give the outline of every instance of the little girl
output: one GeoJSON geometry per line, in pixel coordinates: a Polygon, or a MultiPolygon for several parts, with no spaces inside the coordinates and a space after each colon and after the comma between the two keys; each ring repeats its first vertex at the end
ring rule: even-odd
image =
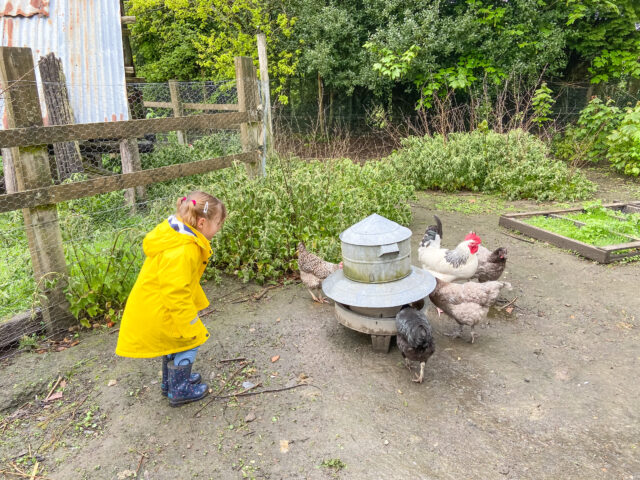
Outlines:
{"type": "Polygon", "coordinates": [[[116,354],[124,357],[145,358],[163,356],[163,375],[161,387],[163,395],[167,395],[171,406],[177,406],[202,399],[208,392],[208,385],[201,383],[201,375],[190,373],[198,348],[210,337],[197,312],[207,307],[209,303],[199,282],[212,253],[210,241],[223,225],[226,217],[226,208],[220,200],[204,192],[194,191],[177,201],[177,213],[158,225],[144,237],[143,246],[146,259],[127,301],[120,328],[116,354]]]}

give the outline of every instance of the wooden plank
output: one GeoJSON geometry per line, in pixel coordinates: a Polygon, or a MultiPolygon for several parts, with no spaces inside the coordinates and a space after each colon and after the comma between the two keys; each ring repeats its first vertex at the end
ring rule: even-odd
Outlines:
{"type": "Polygon", "coordinates": [[[239,104],[219,104],[197,103],[183,103],[182,105],[184,109],[212,111],[239,111],[239,104]]]}
{"type": "Polygon", "coordinates": [[[623,210],[623,213],[640,213],[640,206],[629,204],[628,206],[627,204],[623,210]]]}
{"type": "Polygon", "coordinates": [[[125,66],[124,68],[126,76],[127,75],[135,75],[135,67],[131,66],[125,66]]]}
{"type": "MultiPolygon", "coordinates": [[[[569,213],[582,212],[585,210],[581,207],[574,207],[576,208],[564,209],[551,210],[539,211],[525,212],[519,213],[513,213],[503,214],[504,217],[517,219],[518,218],[525,218],[533,216],[544,215],[556,214],[569,213]]],[[[619,209],[623,208],[629,204],[621,202],[615,202],[617,203],[603,204],[603,207],[608,208],[615,209],[619,209]]]]}
{"type": "Polygon", "coordinates": [[[116,175],[67,184],[57,185],[29,190],[7,195],[0,195],[0,213],[14,210],[24,207],[34,207],[62,202],[140,186],[208,172],[228,167],[237,161],[248,163],[257,161],[259,157],[259,151],[255,151],[175,165],[166,166],[154,169],[116,175]]]}
{"type": "MultiPolygon", "coordinates": [[[[195,110],[214,111],[239,111],[239,104],[219,104],[197,103],[183,103],[182,105],[183,109],[195,110]]],[[[163,102],[145,101],[144,104],[145,107],[154,108],[173,108],[172,102],[163,102]]]]}
{"type": "Polygon", "coordinates": [[[544,241],[560,248],[575,251],[584,257],[592,259],[602,263],[607,263],[608,259],[609,253],[597,247],[560,235],[532,226],[513,218],[502,215],[499,220],[499,225],[508,228],[518,231],[531,237],[538,240],[544,241]]]}
{"type": "MultiPolygon", "coordinates": [[[[43,315],[48,334],[54,336],[64,330],[75,321],[69,310],[69,306],[64,293],[68,279],[68,273],[63,247],[56,206],[42,202],[37,208],[31,208],[25,203],[13,203],[12,209],[22,208],[27,238],[37,287],[41,300],[43,315]],[[56,280],[55,285],[51,287],[47,286],[45,279],[56,280]]],[[[30,48],[0,47],[0,82],[5,102],[5,116],[7,128],[25,130],[44,128],[37,87],[32,53],[30,48]]],[[[13,150],[18,154],[13,158],[16,176],[16,181],[19,192],[7,196],[22,195],[25,191],[49,188],[52,182],[47,147],[26,148],[18,145],[11,145],[21,147],[13,150]]]]}
{"type": "Polygon", "coordinates": [[[145,83],[145,78],[143,77],[125,77],[125,82],[128,83],[145,83]]]}
{"type": "Polygon", "coordinates": [[[0,323],[0,350],[17,342],[26,335],[30,335],[41,332],[44,328],[43,317],[42,312],[40,308],[36,308],[33,312],[30,311],[21,313],[4,322],[0,323]]]}
{"type": "Polygon", "coordinates": [[[49,144],[60,142],[101,138],[112,138],[116,139],[127,138],[137,138],[149,133],[160,133],[184,129],[227,129],[245,122],[260,118],[256,112],[252,116],[245,112],[227,112],[211,114],[202,114],[176,118],[159,118],[97,123],[51,126],[34,126],[26,128],[14,128],[7,130],[0,130],[0,148],[19,146],[32,146],[49,144]]]}
{"type": "Polygon", "coordinates": [[[172,108],[172,104],[169,102],[162,102],[148,101],[144,101],[143,104],[145,107],[154,108],[172,108]]]}
{"type": "MultiPolygon", "coordinates": [[[[39,65],[40,74],[43,84],[43,89],[49,125],[62,125],[75,123],[69,99],[61,60],[52,52],[40,60],[39,65]]],[[[58,180],[62,181],[68,179],[74,173],[79,173],[84,171],[78,143],[74,142],[60,142],[53,145],[58,180]]]]}
{"type": "Polygon", "coordinates": [[[136,17],[134,16],[128,16],[124,15],[126,16],[121,16],[121,24],[124,25],[134,24],[136,21],[136,17]]]}
{"type": "Polygon", "coordinates": [[[627,243],[610,245],[599,247],[600,248],[606,251],[613,252],[620,250],[623,250],[635,248],[640,248],[640,241],[635,241],[633,242],[629,242],[627,243]]]}

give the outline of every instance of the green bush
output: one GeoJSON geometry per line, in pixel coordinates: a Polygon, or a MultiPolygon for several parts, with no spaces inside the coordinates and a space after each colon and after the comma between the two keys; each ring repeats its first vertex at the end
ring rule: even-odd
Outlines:
{"type": "Polygon", "coordinates": [[[278,278],[296,268],[295,253],[298,241],[305,241],[310,250],[331,261],[338,261],[340,257],[339,233],[374,212],[405,225],[410,222],[411,213],[408,201],[413,195],[414,188],[394,178],[390,173],[387,165],[381,162],[373,162],[360,166],[349,160],[307,161],[296,159],[272,159],[265,179],[248,180],[243,165],[220,171],[219,177],[199,187],[221,197],[228,209],[228,217],[223,229],[213,240],[213,265],[246,281],[252,279],[261,282],[278,278]]]}
{"type": "Polygon", "coordinates": [[[588,198],[595,190],[595,186],[580,173],[571,171],[563,162],[551,160],[547,146],[536,137],[520,130],[515,130],[505,134],[476,131],[469,133],[454,133],[445,138],[441,135],[409,138],[403,141],[403,148],[391,155],[387,160],[394,168],[398,177],[420,189],[436,189],[451,192],[461,190],[498,194],[511,200],[516,199],[555,200],[562,201],[588,198]]]}
{"type": "Polygon", "coordinates": [[[633,108],[627,108],[623,118],[619,125],[607,136],[608,155],[608,159],[616,170],[628,175],[636,176],[640,176],[640,102],[633,108]]]}

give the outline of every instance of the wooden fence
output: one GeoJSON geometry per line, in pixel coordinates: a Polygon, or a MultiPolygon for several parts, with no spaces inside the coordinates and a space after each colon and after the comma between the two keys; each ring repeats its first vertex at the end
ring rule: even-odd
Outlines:
{"type": "Polygon", "coordinates": [[[31,50],[27,48],[0,47],[0,90],[3,95],[7,130],[0,130],[0,146],[4,155],[10,156],[14,171],[9,172],[5,161],[5,176],[15,173],[16,192],[0,195],[0,212],[22,209],[35,278],[38,285],[43,284],[45,279],[54,277],[59,279],[54,286],[43,291],[42,317],[48,333],[54,335],[74,322],[63,293],[68,273],[58,221],[56,203],[124,189],[125,197],[131,206],[135,206],[137,196],[143,195],[143,187],[149,184],[212,171],[230,166],[235,161],[244,162],[251,177],[264,172],[264,166],[261,162],[265,139],[261,138],[263,110],[259,94],[256,69],[250,57],[235,57],[238,104],[183,103],[179,97],[176,82],[169,82],[172,102],[143,102],[146,107],[173,108],[174,117],[131,120],[99,123],[44,126],[38,93],[31,50]],[[186,142],[186,130],[240,129],[243,153],[147,170],[141,170],[136,138],[152,133],[177,132],[180,143],[186,142]],[[105,176],[77,182],[53,185],[48,146],[84,141],[94,139],[117,139],[120,143],[123,174],[105,176]],[[222,112],[182,116],[185,109],[222,112]]]}

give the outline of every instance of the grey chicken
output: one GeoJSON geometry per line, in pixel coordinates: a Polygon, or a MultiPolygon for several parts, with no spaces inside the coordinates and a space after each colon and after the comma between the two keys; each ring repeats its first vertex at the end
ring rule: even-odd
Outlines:
{"type": "Polygon", "coordinates": [[[451,283],[436,278],[436,286],[434,290],[429,296],[433,304],[455,320],[459,326],[458,333],[448,336],[461,337],[464,324],[471,327],[471,343],[474,343],[475,337],[474,327],[486,318],[489,308],[496,303],[500,290],[504,287],[511,290],[511,284],[507,282],[491,281],[483,283],[469,282],[461,284],[451,283]]]}
{"type": "Polygon", "coordinates": [[[431,326],[425,314],[419,309],[409,305],[405,305],[396,315],[397,339],[397,344],[405,361],[405,365],[410,369],[409,361],[416,361],[420,362],[420,374],[413,379],[413,382],[422,383],[424,374],[424,368],[427,361],[435,350],[435,344],[433,339],[431,326]]]}
{"type": "Polygon", "coordinates": [[[480,282],[495,281],[501,276],[505,269],[507,258],[507,249],[504,247],[500,247],[492,252],[483,246],[479,246],[477,254],[478,260],[478,267],[475,274],[472,278],[476,278],[480,282]]]}
{"type": "Polygon", "coordinates": [[[322,296],[320,288],[324,279],[334,272],[342,267],[342,262],[339,264],[328,262],[309,252],[302,241],[298,245],[298,265],[301,279],[311,295],[314,301],[320,303],[328,303],[328,300],[322,296]],[[317,297],[311,290],[318,290],[317,297]]]}

